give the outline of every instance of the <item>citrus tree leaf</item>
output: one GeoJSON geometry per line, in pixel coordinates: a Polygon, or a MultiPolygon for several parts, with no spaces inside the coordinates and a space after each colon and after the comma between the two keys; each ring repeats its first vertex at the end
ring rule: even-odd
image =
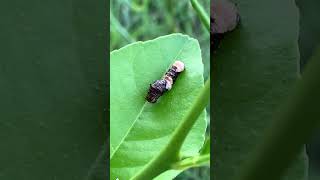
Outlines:
{"type": "MultiPolygon", "coordinates": [[[[107,2],[82,0],[72,2],[68,1],[14,1],[1,1],[0,9],[2,14],[0,18],[2,23],[0,37],[1,54],[0,71],[0,138],[1,144],[0,153],[0,179],[17,179],[40,180],[50,179],[69,180],[75,179],[82,180],[86,177],[90,168],[106,139],[107,129],[106,116],[107,97],[107,73],[106,48],[107,33],[105,27],[106,8],[107,2]]],[[[107,169],[107,163],[104,163],[102,168],[107,169]]],[[[106,180],[106,169],[103,176],[106,180]]]]}
{"type": "MultiPolygon", "coordinates": [[[[270,124],[274,113],[280,105],[285,99],[293,84],[297,80],[298,68],[298,59],[299,57],[297,44],[298,40],[298,11],[293,0],[276,1],[278,0],[263,1],[247,0],[241,1],[236,1],[241,18],[241,24],[235,31],[225,36],[221,43],[217,53],[213,55],[214,68],[213,75],[213,80],[215,91],[213,100],[214,128],[213,140],[214,146],[214,160],[212,163],[213,179],[233,179],[238,169],[246,162],[258,143],[264,131],[270,124]]],[[[304,154],[302,154],[291,168],[284,179],[297,180],[301,180],[305,178],[306,169],[305,158],[304,154]]]]}
{"type": "Polygon", "coordinates": [[[320,12],[318,9],[320,2],[316,0],[295,0],[300,12],[299,21],[300,28],[299,29],[299,40],[300,62],[300,66],[301,72],[313,54],[319,44],[320,40],[320,25],[317,21],[320,14],[320,12]]]}
{"type": "MultiPolygon", "coordinates": [[[[296,0],[296,3],[299,9],[300,14],[299,19],[300,28],[299,33],[299,41],[300,63],[300,71],[302,74],[312,56],[315,52],[316,48],[320,45],[320,25],[317,21],[320,14],[319,8],[320,4],[320,1],[316,0],[296,0]]],[[[320,164],[320,133],[316,133],[312,139],[308,143],[306,146],[306,150],[308,155],[308,167],[309,171],[308,172],[309,180],[316,180],[320,178],[320,173],[318,170],[318,164],[320,164]]]]}
{"type": "MultiPolygon", "coordinates": [[[[190,108],[203,84],[203,64],[201,58],[201,53],[198,41],[187,36],[179,34],[171,34],[173,35],[164,36],[150,41],[134,43],[115,51],[111,52],[110,72],[110,143],[111,179],[128,179],[137,173],[153,158],[156,156],[169,140],[174,130],[190,108]],[[166,93],[154,104],[148,103],[145,99],[149,86],[153,81],[161,78],[175,60],[180,60],[184,62],[186,69],[179,76],[171,90],[166,93]]],[[[190,132],[182,148],[181,156],[191,156],[197,154],[199,150],[203,145],[206,126],[205,111],[204,111],[190,132]]]]}
{"type": "Polygon", "coordinates": [[[210,154],[210,143],[211,145],[210,140],[210,136],[207,136],[205,140],[205,142],[200,152],[202,155],[206,154],[210,154]]]}
{"type": "Polygon", "coordinates": [[[169,170],[165,172],[156,177],[154,180],[165,180],[172,179],[178,175],[183,171],[181,170],[169,170]]]}

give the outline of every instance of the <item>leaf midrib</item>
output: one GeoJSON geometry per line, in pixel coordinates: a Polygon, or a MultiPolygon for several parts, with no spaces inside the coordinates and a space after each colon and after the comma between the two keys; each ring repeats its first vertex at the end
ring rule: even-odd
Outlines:
{"type": "MultiPolygon", "coordinates": [[[[125,135],[121,140],[120,142],[113,152],[110,157],[110,159],[111,161],[114,155],[117,151],[128,135],[131,131],[131,130],[134,126],[136,122],[137,121],[144,110],[145,107],[148,102],[146,100],[145,102],[141,108],[140,112],[138,114],[128,130],[125,135]]],[[[184,43],[182,46],[182,48],[180,50],[174,58],[175,59],[181,54],[186,45],[189,41],[189,37],[184,43]]],[[[168,68],[167,66],[167,69],[170,68],[171,64],[170,64],[168,68]]],[[[161,50],[160,53],[162,54],[161,50]]]]}
{"type": "Polygon", "coordinates": [[[137,120],[140,116],[142,112],[143,112],[145,107],[147,103],[146,100],[145,102],[141,108],[141,109],[140,111],[131,125],[128,129],[126,133],[121,140],[119,144],[115,149],[111,155],[110,159],[112,159],[113,156],[117,151],[128,135],[131,131],[131,130],[134,126],[137,120]]]}

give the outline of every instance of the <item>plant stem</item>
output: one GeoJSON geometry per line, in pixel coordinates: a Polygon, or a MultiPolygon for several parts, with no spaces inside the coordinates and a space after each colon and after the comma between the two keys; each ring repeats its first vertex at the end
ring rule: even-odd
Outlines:
{"type": "Polygon", "coordinates": [[[210,20],[208,16],[203,8],[199,3],[197,0],[190,0],[193,7],[197,13],[197,14],[200,18],[201,21],[204,25],[210,34],[210,20]]]}
{"type": "Polygon", "coordinates": [[[302,150],[304,145],[319,128],[320,118],[320,112],[319,110],[320,104],[320,51],[319,50],[314,59],[312,59],[300,81],[295,92],[289,101],[275,118],[275,121],[267,132],[265,137],[259,142],[262,142],[255,153],[251,157],[248,162],[240,172],[234,179],[243,180],[274,180],[281,179],[281,177],[290,164],[302,150]]]}
{"type": "Polygon", "coordinates": [[[172,165],[172,168],[178,170],[184,170],[189,168],[194,167],[200,166],[204,164],[209,164],[210,162],[210,154],[206,154],[204,155],[200,155],[188,158],[185,159],[172,165]]]}
{"type": "Polygon", "coordinates": [[[166,170],[170,169],[172,164],[176,163],[180,159],[179,154],[181,147],[189,132],[199,116],[203,111],[207,105],[209,101],[210,97],[210,79],[209,77],[204,86],[200,91],[198,96],[192,106],[190,110],[187,114],[174,132],[172,137],[169,142],[155,159],[151,160],[136,176],[131,179],[135,180],[139,180],[152,179],[166,170]]]}

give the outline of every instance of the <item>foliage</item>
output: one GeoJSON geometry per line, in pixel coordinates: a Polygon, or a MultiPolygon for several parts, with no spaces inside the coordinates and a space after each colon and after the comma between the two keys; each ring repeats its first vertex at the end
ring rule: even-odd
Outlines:
{"type": "MultiPolygon", "coordinates": [[[[135,41],[143,41],[175,32],[179,32],[184,33],[196,38],[200,43],[203,63],[205,64],[204,69],[204,78],[207,79],[209,74],[210,64],[209,57],[210,55],[209,34],[206,30],[205,26],[201,26],[200,18],[196,14],[189,1],[178,1],[174,2],[169,0],[163,1],[152,1],[148,0],[142,1],[127,1],[129,0],[119,1],[115,0],[111,2],[111,33],[110,31],[111,39],[110,44],[111,50],[118,48],[135,41]]],[[[210,5],[210,1],[201,1],[198,3],[195,1],[191,1],[194,7],[194,4],[201,5],[205,8],[203,12],[209,12],[210,5]]],[[[196,168],[191,171],[194,172],[198,172],[201,174],[202,169],[196,168]]],[[[209,169],[204,169],[204,175],[209,169]]],[[[195,8],[201,10],[203,8],[195,8]]],[[[202,21],[204,16],[202,16],[202,21]]]]}
{"type": "MultiPolygon", "coordinates": [[[[110,130],[111,128],[110,143],[111,179],[119,178],[122,179],[127,179],[131,178],[144,168],[149,162],[159,154],[159,150],[163,149],[168,142],[172,137],[179,124],[191,109],[203,84],[203,66],[201,59],[200,48],[196,40],[188,37],[177,34],[173,34],[150,41],[134,43],[111,53],[110,100],[111,105],[110,114],[110,130]],[[179,77],[171,90],[161,97],[161,99],[155,104],[146,103],[145,97],[150,83],[157,79],[161,78],[162,75],[171,65],[177,58],[184,61],[186,69],[179,77]]],[[[189,157],[197,154],[204,141],[204,134],[206,127],[205,114],[202,114],[190,134],[186,141],[186,145],[182,147],[182,151],[178,153],[183,157],[189,157]]],[[[168,168],[170,163],[174,163],[181,158],[175,156],[174,150],[180,151],[177,145],[179,141],[178,138],[173,146],[168,146],[169,152],[165,153],[166,158],[173,156],[172,162],[168,160],[153,169],[168,168]]]]}
{"type": "MultiPolygon", "coordinates": [[[[195,38],[199,41],[201,47],[203,60],[205,65],[204,77],[207,78],[209,73],[210,65],[209,57],[210,59],[210,36],[205,27],[201,25],[200,18],[194,10],[189,0],[176,1],[166,0],[156,1],[146,0],[142,1],[134,0],[111,0],[110,5],[110,13],[111,17],[110,24],[110,35],[111,39],[110,44],[110,51],[114,50],[136,41],[143,41],[156,38],[157,37],[173,33],[183,33],[195,38]]],[[[199,3],[209,15],[210,1],[208,0],[201,0],[199,3]]]]}
{"type": "MultiPolygon", "coordinates": [[[[259,144],[257,151],[253,154],[246,165],[242,169],[240,176],[237,176],[239,180],[253,180],[257,179],[266,180],[272,179],[276,180],[281,179],[284,172],[291,163],[296,160],[297,155],[301,153],[301,149],[304,147],[304,143],[318,130],[320,123],[319,118],[320,114],[319,110],[320,94],[320,79],[318,78],[320,75],[320,48],[315,54],[309,65],[291,95],[286,105],[282,107],[280,112],[274,116],[274,121],[263,139],[263,143],[259,144]]],[[[302,170],[296,169],[295,176],[286,176],[290,179],[306,179],[308,176],[301,176],[302,170]]],[[[306,164],[304,170],[307,167],[306,164]]]]}
{"type": "MultiPolygon", "coordinates": [[[[296,3],[299,9],[300,14],[299,21],[300,28],[299,33],[299,38],[298,45],[299,43],[300,61],[300,73],[302,73],[315,51],[317,46],[319,46],[320,42],[320,24],[316,23],[320,14],[320,11],[318,10],[320,3],[320,1],[316,0],[296,0],[296,3]]],[[[306,146],[306,150],[308,155],[308,161],[309,173],[308,175],[310,180],[315,180],[320,179],[320,133],[318,132],[309,140],[306,146]]]]}
{"type": "MultiPolygon", "coordinates": [[[[57,179],[61,180],[84,179],[91,173],[90,168],[102,146],[105,142],[107,131],[106,113],[105,109],[107,105],[107,53],[105,53],[107,36],[105,20],[106,5],[105,1],[88,1],[84,0],[74,1],[39,1],[35,0],[25,1],[14,1],[1,1],[1,19],[2,23],[0,37],[1,50],[0,75],[1,96],[0,105],[0,128],[1,152],[0,179],[17,180],[21,179],[36,180],[57,179]]],[[[107,163],[103,163],[101,168],[105,179],[107,163]]]]}
{"type": "MultiPolygon", "coordinates": [[[[294,2],[290,0],[280,1],[275,0],[265,1],[246,0],[244,1],[236,1],[241,17],[241,24],[235,32],[228,34],[222,42],[220,48],[213,56],[214,67],[213,76],[214,89],[213,114],[215,115],[213,140],[215,149],[214,160],[211,167],[213,172],[213,179],[235,179],[239,170],[250,158],[257,144],[262,143],[261,137],[266,129],[271,125],[273,114],[284,100],[288,93],[292,88],[297,79],[298,69],[298,60],[299,56],[297,43],[298,39],[298,12],[294,2]]],[[[286,175],[283,179],[298,180],[304,179],[306,174],[306,163],[305,154],[301,153],[286,175]]],[[[283,149],[279,147],[279,152],[283,149]]],[[[276,160],[273,165],[277,165],[276,160]]]]}

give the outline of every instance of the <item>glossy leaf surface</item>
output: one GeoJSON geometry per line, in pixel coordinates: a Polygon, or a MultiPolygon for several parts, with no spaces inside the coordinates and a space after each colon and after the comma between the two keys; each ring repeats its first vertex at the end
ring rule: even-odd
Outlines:
{"type": "MultiPolygon", "coordinates": [[[[213,98],[214,130],[212,135],[214,144],[214,158],[212,170],[214,175],[214,179],[233,179],[240,167],[246,162],[258,143],[266,128],[270,125],[273,115],[284,101],[293,84],[297,80],[298,70],[298,60],[299,56],[297,43],[298,41],[298,11],[293,1],[289,0],[281,1],[274,0],[266,1],[244,0],[246,1],[236,1],[241,19],[241,24],[235,31],[230,34],[226,35],[216,53],[212,55],[214,66],[213,76],[214,90],[213,98]]],[[[305,179],[306,167],[304,154],[303,153],[295,165],[291,168],[284,179],[297,180],[305,179]]]]}
{"type": "MultiPolygon", "coordinates": [[[[0,8],[2,15],[0,19],[2,23],[0,37],[1,56],[0,69],[0,138],[1,144],[0,153],[0,179],[23,179],[34,180],[57,179],[61,180],[84,179],[91,173],[90,168],[106,139],[106,114],[104,110],[107,105],[107,61],[106,44],[107,34],[105,21],[107,1],[90,1],[86,0],[72,1],[13,1],[0,1],[0,8]]],[[[106,170],[99,175],[106,180],[106,170]]],[[[103,163],[100,168],[106,169],[107,164],[103,163]]]]}
{"type": "MultiPolygon", "coordinates": [[[[171,34],[173,35],[164,36],[150,41],[134,43],[111,53],[110,99],[110,114],[111,118],[110,127],[111,131],[110,142],[111,179],[129,179],[150,161],[154,157],[158,154],[171,137],[172,133],[188,110],[195,99],[198,92],[203,86],[203,65],[199,45],[196,40],[184,35],[178,34],[171,34]],[[180,60],[184,62],[186,69],[180,75],[173,86],[173,88],[162,96],[157,103],[153,104],[146,102],[145,98],[150,83],[157,79],[161,78],[175,60],[180,60]]],[[[182,150],[181,156],[189,156],[197,154],[203,144],[206,125],[205,112],[199,118],[197,122],[188,136],[182,150]]]]}

